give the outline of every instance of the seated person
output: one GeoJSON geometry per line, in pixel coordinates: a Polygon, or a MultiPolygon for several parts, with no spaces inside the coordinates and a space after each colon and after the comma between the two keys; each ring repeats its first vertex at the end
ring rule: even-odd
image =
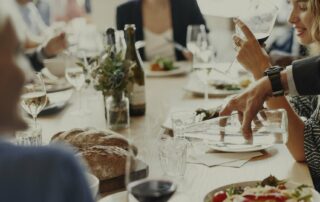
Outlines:
{"type": "MultiPolygon", "coordinates": [[[[73,155],[68,152],[48,147],[40,147],[36,148],[15,146],[4,142],[1,137],[0,144],[0,195],[1,201],[20,202],[70,202],[74,201],[81,202],[93,202],[92,196],[79,163],[74,159],[73,155]]],[[[13,21],[9,14],[13,11],[7,7],[11,4],[11,0],[4,0],[0,2],[0,94],[2,98],[0,102],[0,136],[3,137],[5,133],[11,133],[19,129],[24,129],[26,126],[19,114],[18,106],[24,78],[22,73],[15,60],[20,54],[18,53],[19,41],[18,35],[15,30],[13,21]]]]}
{"type": "Polygon", "coordinates": [[[122,30],[124,29],[125,24],[136,24],[136,41],[145,40],[145,47],[139,50],[142,60],[152,60],[159,56],[179,60],[192,59],[192,54],[186,50],[182,52],[174,49],[174,45],[168,41],[174,41],[186,47],[186,40],[187,26],[193,24],[206,24],[206,23],[201,13],[196,0],[132,0],[121,5],[117,9],[117,13],[116,17],[117,29],[122,30]]]}
{"type": "MultiPolygon", "coordinates": [[[[320,152],[318,143],[320,140],[320,127],[319,123],[320,119],[320,108],[318,96],[295,96],[291,98],[289,102],[283,95],[282,97],[270,98],[267,102],[267,106],[272,109],[283,108],[287,111],[288,117],[288,134],[289,136],[287,146],[293,157],[298,161],[306,161],[309,167],[315,186],[318,191],[320,190],[320,169],[319,162],[320,152]],[[306,117],[306,121],[299,117],[306,117]]],[[[316,9],[320,7],[320,1],[316,0],[298,1],[294,0],[290,0],[293,7],[290,16],[289,21],[295,29],[295,34],[298,39],[300,44],[320,47],[320,12],[316,9]]],[[[239,47],[237,58],[242,65],[253,74],[254,78],[257,80],[264,76],[264,71],[272,65],[267,54],[259,45],[250,30],[241,21],[236,20],[237,26],[241,27],[242,30],[246,36],[246,41],[237,36],[234,36],[234,43],[239,47]]]]}
{"type": "Polygon", "coordinates": [[[26,32],[26,41],[25,45],[26,53],[27,57],[29,58],[33,68],[37,71],[40,71],[43,67],[43,59],[55,57],[56,55],[60,53],[67,48],[67,44],[66,37],[65,33],[62,33],[49,39],[48,42],[44,41],[45,35],[49,34],[45,32],[50,32],[49,27],[47,27],[40,16],[38,11],[31,0],[16,0],[16,5],[21,14],[21,18],[17,17],[20,22],[22,29],[27,30],[22,32],[26,32]]]}

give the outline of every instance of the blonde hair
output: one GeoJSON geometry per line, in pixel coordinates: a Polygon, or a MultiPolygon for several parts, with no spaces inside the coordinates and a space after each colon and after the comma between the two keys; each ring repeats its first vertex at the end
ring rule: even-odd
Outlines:
{"type": "Polygon", "coordinates": [[[312,38],[316,41],[311,45],[308,47],[310,55],[318,55],[320,52],[320,0],[309,0],[309,6],[308,6],[312,14],[314,19],[313,20],[311,30],[311,34],[312,38]]]}

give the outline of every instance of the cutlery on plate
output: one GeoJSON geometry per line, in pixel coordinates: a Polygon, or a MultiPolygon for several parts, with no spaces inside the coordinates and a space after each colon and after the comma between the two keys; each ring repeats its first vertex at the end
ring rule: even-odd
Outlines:
{"type": "Polygon", "coordinates": [[[182,52],[189,52],[189,50],[185,47],[179,43],[170,39],[166,38],[165,39],[166,41],[174,45],[175,49],[176,49],[182,52]]]}

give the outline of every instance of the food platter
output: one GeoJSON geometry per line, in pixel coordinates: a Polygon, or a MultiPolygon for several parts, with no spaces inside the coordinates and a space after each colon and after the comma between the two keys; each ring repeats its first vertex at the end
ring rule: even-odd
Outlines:
{"type": "Polygon", "coordinates": [[[43,109],[40,113],[39,115],[47,115],[59,112],[60,111],[66,107],[69,102],[70,99],[73,91],[71,90],[67,90],[65,91],[58,92],[52,93],[48,93],[47,95],[49,102],[43,109]]]}
{"type": "MultiPolygon", "coordinates": [[[[234,183],[223,186],[215,189],[209,192],[204,198],[204,202],[212,202],[213,200],[214,195],[219,192],[227,190],[228,188],[235,187],[239,187],[243,188],[248,187],[253,187],[258,186],[256,185],[262,181],[255,180],[257,181],[249,181],[234,183]]],[[[313,202],[320,201],[320,196],[318,192],[312,188],[311,187],[309,188],[312,194],[312,198],[311,202],[313,202]]],[[[287,188],[288,189],[293,189],[301,185],[298,184],[293,182],[286,182],[285,185],[287,188]]]]}

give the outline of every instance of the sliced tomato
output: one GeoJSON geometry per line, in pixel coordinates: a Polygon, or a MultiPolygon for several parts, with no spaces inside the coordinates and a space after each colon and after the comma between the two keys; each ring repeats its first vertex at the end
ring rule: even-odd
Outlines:
{"type": "Polygon", "coordinates": [[[222,191],[218,192],[214,195],[212,202],[223,202],[227,197],[227,196],[226,192],[222,191]]]}

